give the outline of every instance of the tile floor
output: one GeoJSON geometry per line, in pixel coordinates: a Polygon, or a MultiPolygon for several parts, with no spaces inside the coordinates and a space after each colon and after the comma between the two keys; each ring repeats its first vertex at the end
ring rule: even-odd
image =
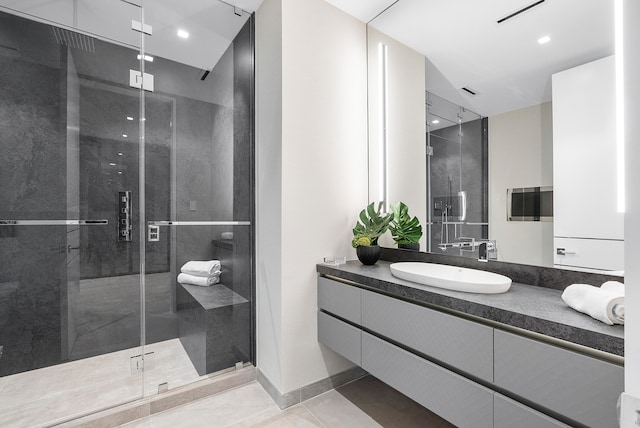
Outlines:
{"type": "Polygon", "coordinates": [[[124,425],[128,428],[165,428],[187,427],[191,428],[208,427],[240,428],[257,427],[299,428],[310,427],[343,427],[356,428],[360,427],[417,428],[450,428],[454,426],[371,376],[363,378],[281,411],[257,382],[240,387],[124,425]]]}
{"type": "Polygon", "coordinates": [[[145,353],[154,352],[154,368],[144,373],[131,374],[130,357],[140,354],[141,347],[129,349],[0,378],[0,427],[39,427],[110,407],[157,393],[159,384],[167,381],[170,389],[184,385],[207,377],[199,377],[178,338],[145,346],[145,353]]]}

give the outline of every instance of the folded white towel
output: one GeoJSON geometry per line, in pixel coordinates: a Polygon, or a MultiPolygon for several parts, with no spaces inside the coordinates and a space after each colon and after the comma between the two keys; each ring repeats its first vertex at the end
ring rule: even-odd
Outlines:
{"type": "Polygon", "coordinates": [[[177,278],[177,281],[182,284],[187,284],[199,286],[209,286],[219,283],[220,273],[218,273],[211,275],[207,276],[203,276],[193,275],[186,273],[180,273],[177,278]]]}
{"type": "Polygon", "coordinates": [[[618,324],[624,324],[624,285],[614,281],[608,281],[601,287],[597,287],[585,284],[572,284],[565,289],[562,295],[562,299],[571,307],[609,325],[618,324]]]}
{"type": "Polygon", "coordinates": [[[208,276],[220,271],[221,265],[219,260],[212,260],[208,261],[189,261],[181,267],[181,272],[193,275],[204,276],[208,276]]]}

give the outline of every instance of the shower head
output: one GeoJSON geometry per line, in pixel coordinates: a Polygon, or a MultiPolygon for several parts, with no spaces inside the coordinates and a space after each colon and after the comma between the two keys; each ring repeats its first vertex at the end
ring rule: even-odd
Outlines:
{"type": "Polygon", "coordinates": [[[95,53],[94,39],[92,37],[72,31],[52,26],[52,30],[55,38],[58,44],[67,46],[76,49],[81,49],[88,52],[95,53]]]}

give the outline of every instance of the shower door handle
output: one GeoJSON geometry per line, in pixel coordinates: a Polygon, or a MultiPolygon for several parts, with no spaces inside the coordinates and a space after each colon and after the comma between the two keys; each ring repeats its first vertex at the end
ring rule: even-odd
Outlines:
{"type": "Polygon", "coordinates": [[[251,221],[173,221],[161,220],[159,221],[148,221],[147,224],[148,231],[147,238],[149,242],[158,242],[160,239],[160,227],[163,226],[251,226],[251,221]]]}
{"type": "Polygon", "coordinates": [[[148,226],[250,226],[252,222],[248,221],[166,221],[148,221],[148,226]]]}
{"type": "Polygon", "coordinates": [[[108,225],[108,220],[103,219],[101,220],[0,220],[0,226],[70,226],[74,225],[85,226],[104,225],[108,225]]]}

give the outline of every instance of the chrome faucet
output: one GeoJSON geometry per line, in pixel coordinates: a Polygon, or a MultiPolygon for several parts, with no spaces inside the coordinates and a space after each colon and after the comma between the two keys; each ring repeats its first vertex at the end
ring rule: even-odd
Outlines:
{"type": "Polygon", "coordinates": [[[487,240],[485,241],[481,241],[478,247],[478,260],[482,262],[486,262],[490,259],[497,260],[497,248],[495,240],[487,240]]]}

